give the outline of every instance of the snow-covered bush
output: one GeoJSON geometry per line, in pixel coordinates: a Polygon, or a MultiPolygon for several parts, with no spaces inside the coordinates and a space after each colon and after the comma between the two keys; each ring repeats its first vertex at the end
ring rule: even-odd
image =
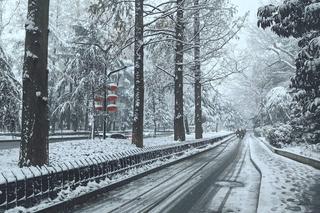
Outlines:
{"type": "Polygon", "coordinates": [[[293,127],[287,124],[279,124],[275,126],[268,131],[266,136],[270,144],[275,147],[280,148],[284,145],[286,144],[290,144],[294,140],[293,135],[293,127]]]}
{"type": "Polygon", "coordinates": [[[265,125],[267,126],[258,127],[254,129],[254,133],[256,137],[267,137],[268,133],[273,129],[273,126],[269,125],[265,125]]]}
{"type": "Polygon", "coordinates": [[[290,107],[292,99],[288,92],[287,91],[284,87],[276,87],[271,90],[268,93],[266,97],[266,103],[264,108],[270,120],[271,124],[278,123],[278,122],[282,123],[286,123],[290,118],[290,107]]]}
{"type": "MultiPolygon", "coordinates": [[[[292,108],[292,98],[286,88],[281,86],[277,86],[269,90],[269,91],[265,96],[262,103],[261,104],[259,111],[255,117],[254,118],[254,123],[255,127],[263,127],[267,125],[274,125],[277,123],[287,123],[291,120],[292,108]]],[[[259,131],[259,129],[256,130],[259,131]]]]}

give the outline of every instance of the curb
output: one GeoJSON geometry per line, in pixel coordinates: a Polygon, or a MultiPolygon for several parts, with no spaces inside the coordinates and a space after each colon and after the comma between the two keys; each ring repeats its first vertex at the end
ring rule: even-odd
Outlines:
{"type": "Polygon", "coordinates": [[[271,150],[272,152],[284,157],[288,158],[295,161],[308,165],[320,170],[320,161],[310,158],[300,155],[287,151],[282,150],[277,148],[272,147],[270,144],[268,144],[259,138],[257,138],[260,142],[264,144],[267,148],[271,150]]]}
{"type": "Polygon", "coordinates": [[[249,143],[249,151],[250,161],[251,161],[253,165],[259,173],[260,175],[259,191],[258,196],[258,200],[256,208],[256,212],[258,212],[260,201],[260,192],[262,184],[262,172],[260,168],[253,159],[252,157],[251,150],[251,146],[249,143]]]}
{"type": "Polygon", "coordinates": [[[70,212],[71,209],[78,204],[92,200],[98,196],[109,191],[113,190],[117,188],[125,185],[133,181],[158,171],[165,168],[183,161],[189,159],[193,158],[193,157],[204,153],[214,149],[227,142],[233,139],[234,137],[235,136],[230,136],[226,138],[221,142],[221,143],[217,145],[190,155],[184,157],[170,162],[157,167],[151,169],[141,173],[127,178],[111,184],[96,190],[87,193],[71,199],[60,202],[46,208],[35,210],[32,212],[41,213],[47,213],[66,212],[70,212]]]}

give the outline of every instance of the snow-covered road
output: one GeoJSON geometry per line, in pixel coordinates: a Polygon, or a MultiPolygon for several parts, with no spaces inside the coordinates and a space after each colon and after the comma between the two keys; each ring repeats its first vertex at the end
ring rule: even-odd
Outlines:
{"type": "Polygon", "coordinates": [[[246,142],[250,144],[252,158],[260,168],[262,172],[262,177],[260,197],[258,212],[264,213],[269,212],[313,212],[317,213],[320,212],[320,171],[308,166],[289,159],[278,155],[272,152],[261,142],[251,134],[250,134],[245,137],[246,142]]]}
{"type": "Polygon", "coordinates": [[[107,193],[94,200],[77,207],[72,211],[77,212],[168,212],[182,213],[189,212],[195,213],[202,212],[242,212],[246,213],[255,212],[263,213],[302,212],[311,212],[318,213],[320,209],[320,171],[308,166],[274,154],[269,149],[250,133],[241,142],[233,141],[224,144],[210,151],[171,166],[135,181],[129,184],[107,193]]]}
{"type": "Polygon", "coordinates": [[[220,146],[212,150],[159,171],[103,195],[91,202],[86,203],[74,209],[74,212],[135,212],[240,212],[256,212],[260,182],[260,175],[251,162],[249,156],[248,145],[236,139],[220,146]]]}

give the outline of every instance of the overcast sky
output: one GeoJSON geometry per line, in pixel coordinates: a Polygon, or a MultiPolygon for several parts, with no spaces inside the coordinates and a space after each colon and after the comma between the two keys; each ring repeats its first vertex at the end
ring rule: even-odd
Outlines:
{"type": "MultiPolygon", "coordinates": [[[[249,12],[249,16],[247,21],[246,26],[250,25],[251,26],[256,26],[257,20],[257,11],[260,6],[264,5],[269,3],[269,0],[230,0],[233,4],[237,6],[238,10],[238,16],[242,16],[247,12],[249,12]]],[[[248,28],[244,27],[240,32],[238,35],[240,39],[236,41],[234,41],[237,49],[239,48],[241,50],[246,48],[248,40],[247,42],[248,33],[247,35],[248,28]]]]}
{"type": "Polygon", "coordinates": [[[252,22],[256,21],[256,15],[258,7],[262,4],[260,0],[231,0],[232,3],[238,6],[239,11],[239,15],[242,15],[245,14],[248,10],[250,13],[249,21],[252,22]]]}

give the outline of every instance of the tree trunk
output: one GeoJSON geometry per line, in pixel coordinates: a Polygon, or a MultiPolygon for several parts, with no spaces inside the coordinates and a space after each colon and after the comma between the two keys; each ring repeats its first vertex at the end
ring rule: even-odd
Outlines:
{"type": "Polygon", "coordinates": [[[184,46],[183,43],[184,37],[184,33],[183,12],[184,0],[177,0],[177,4],[178,10],[177,9],[176,31],[176,43],[175,70],[175,106],[174,129],[174,140],[177,141],[185,141],[185,136],[183,107],[183,50],[184,46]]]}
{"type": "Polygon", "coordinates": [[[156,94],[152,94],[152,104],[153,116],[154,132],[154,137],[156,137],[157,133],[157,122],[156,107],[155,97],[154,95],[156,94]]]}
{"type": "Polygon", "coordinates": [[[144,27],[143,24],[143,0],[135,0],[135,31],[134,64],[134,101],[133,120],[132,139],[132,143],[141,148],[143,147],[143,129],[144,97],[144,92],[143,59],[144,59],[143,34],[144,27]]]}
{"type": "Polygon", "coordinates": [[[104,91],[103,108],[103,139],[106,139],[107,125],[107,97],[108,93],[107,88],[107,67],[105,63],[104,70],[104,91]]]}
{"type": "Polygon", "coordinates": [[[190,134],[190,130],[187,116],[185,118],[185,126],[186,134],[190,135],[188,134],[190,134]]]}
{"type": "Polygon", "coordinates": [[[56,116],[52,116],[50,120],[51,132],[52,134],[55,133],[56,125],[56,116]]]}
{"type": "Polygon", "coordinates": [[[86,103],[85,115],[84,126],[84,130],[88,131],[87,130],[89,129],[88,125],[89,121],[89,95],[87,95],[86,98],[87,98],[86,103]]]}
{"type": "MultiPolygon", "coordinates": [[[[201,72],[200,51],[200,13],[199,9],[196,9],[196,11],[194,17],[194,63],[195,85],[195,139],[200,139],[203,137],[202,118],[202,96],[201,98],[202,93],[201,76],[201,72]]],[[[199,6],[199,0],[194,0],[194,8],[198,8],[199,6]]]]}
{"type": "Polygon", "coordinates": [[[28,11],[26,27],[25,52],[23,74],[23,86],[22,121],[21,142],[20,149],[19,166],[40,165],[48,164],[48,155],[49,151],[48,144],[49,125],[48,118],[48,71],[47,67],[48,47],[48,30],[49,8],[49,0],[28,0],[28,11]]]}
{"type": "MultiPolygon", "coordinates": [[[[71,113],[72,115],[71,109],[71,105],[69,104],[67,109],[66,118],[66,126],[67,130],[71,130],[71,113]]],[[[72,83],[70,83],[69,88],[70,95],[72,93],[73,87],[72,83]]]]}
{"type": "Polygon", "coordinates": [[[92,86],[91,90],[92,88],[92,113],[91,128],[91,133],[92,135],[91,134],[92,141],[95,137],[95,113],[96,115],[95,110],[95,93],[94,89],[95,90],[93,86],[92,86]]]}
{"type": "Polygon", "coordinates": [[[113,131],[117,131],[116,122],[117,121],[113,121],[113,131]]]}

